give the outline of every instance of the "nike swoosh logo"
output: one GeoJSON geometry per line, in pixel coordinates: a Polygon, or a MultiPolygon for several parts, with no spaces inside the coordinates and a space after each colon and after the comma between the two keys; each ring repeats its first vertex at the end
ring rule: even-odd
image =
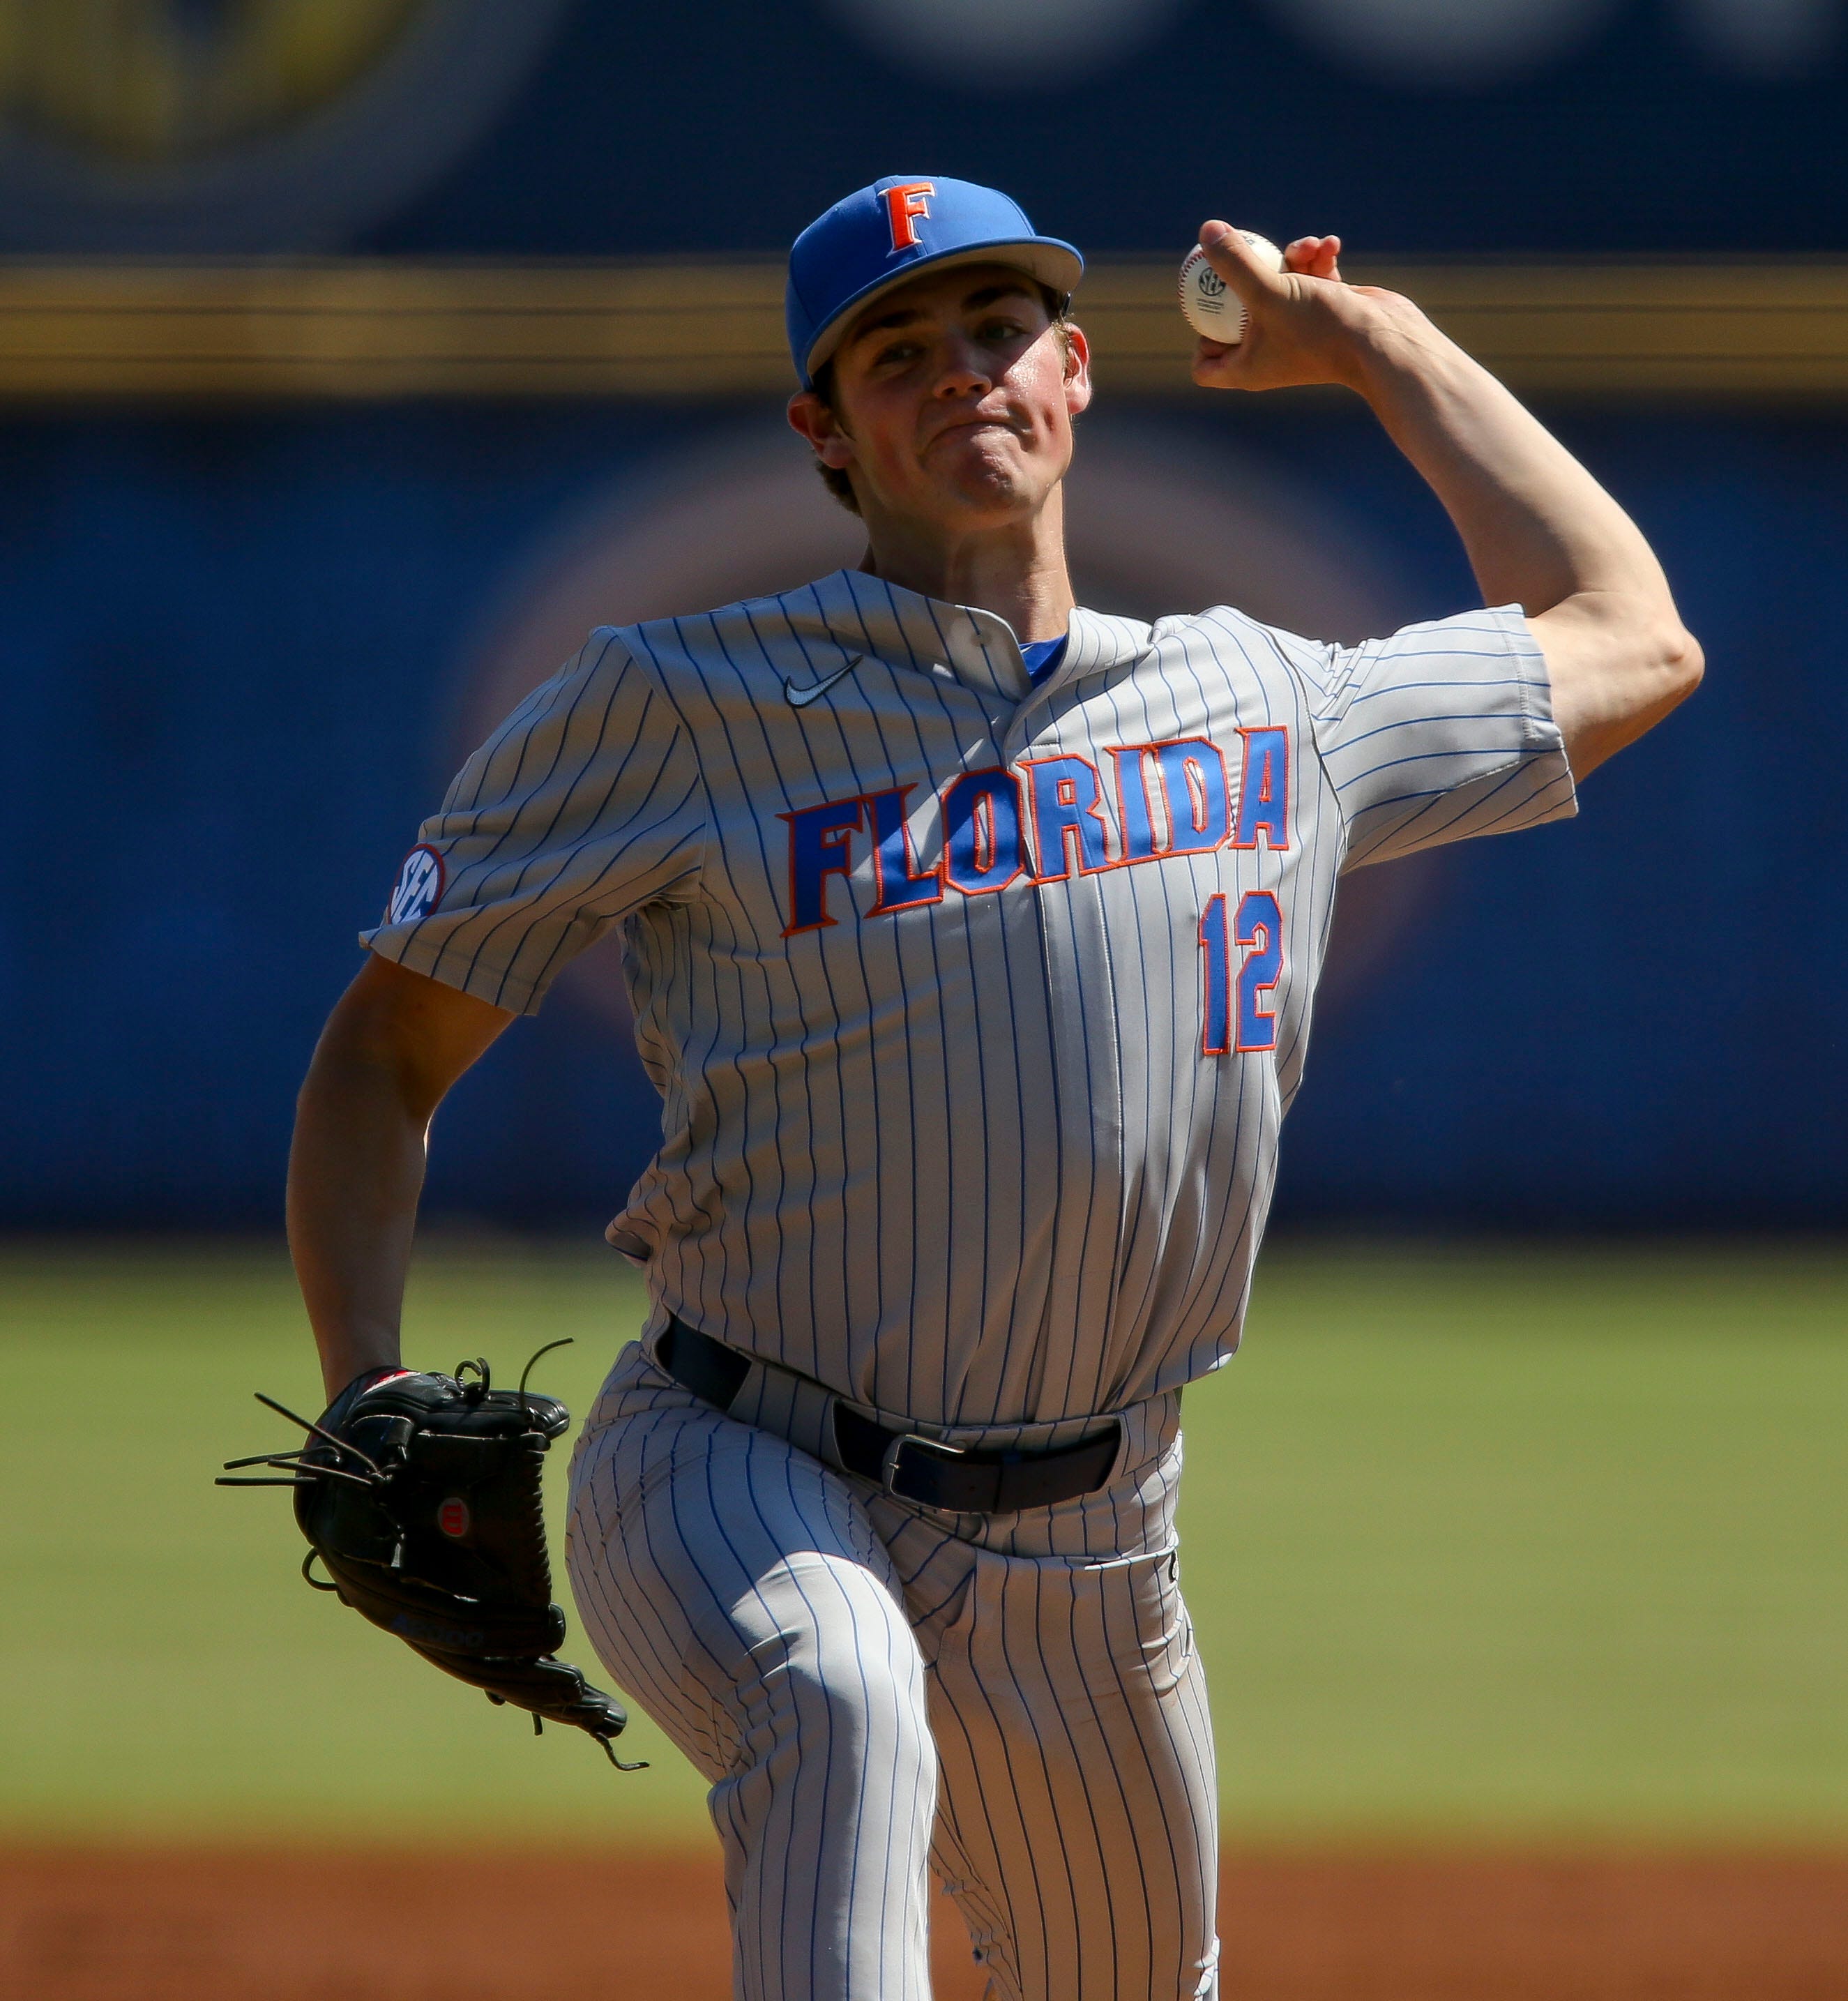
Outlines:
{"type": "Polygon", "coordinates": [[[784,684],[786,698],[791,707],[799,709],[809,705],[852,671],[865,657],[862,655],[854,655],[844,666],[823,680],[802,686],[786,679],[784,684]]]}

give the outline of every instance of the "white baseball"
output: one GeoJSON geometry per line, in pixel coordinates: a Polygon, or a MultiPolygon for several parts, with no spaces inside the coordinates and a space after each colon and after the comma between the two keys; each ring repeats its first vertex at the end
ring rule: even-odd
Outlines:
{"type": "MultiPolygon", "coordinates": [[[[1196,244],[1180,266],[1179,281],[1180,308],[1190,326],[1200,335],[1226,345],[1241,342],[1247,315],[1242,303],[1209,263],[1202,248],[1196,244]]],[[[1283,254],[1269,240],[1252,231],[1241,230],[1240,233],[1258,259],[1275,272],[1283,269],[1283,254]]]]}

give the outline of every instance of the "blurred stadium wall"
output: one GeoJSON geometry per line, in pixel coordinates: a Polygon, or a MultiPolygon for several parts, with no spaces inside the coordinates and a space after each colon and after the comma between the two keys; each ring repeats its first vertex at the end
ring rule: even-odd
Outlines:
{"type": "MultiPolygon", "coordinates": [[[[0,640],[7,868],[0,889],[0,1227],[273,1226],[295,1083],[402,851],[461,753],[594,622],[700,607],[854,560],[857,545],[782,430],[778,252],[826,200],[880,172],[941,171],[997,180],[1095,259],[1078,308],[1098,347],[1101,402],[1084,425],[1074,509],[1081,587],[1103,607],[1150,613],[1227,599],[1296,628],[1347,637],[1464,605],[1474,587],[1443,517],[1359,409],[1317,396],[1241,402],[1189,391],[1171,274],[1202,214],[1219,211],[1276,236],[1338,228],[1358,275],[1401,284],[1534,400],[1655,538],[1711,663],[1698,701],[1589,785],[1578,823],[1355,879],[1284,1164],[1280,1220],[1485,1227],[1839,1227],[1848,1221],[1847,918],[1837,861],[1848,733],[1840,662],[1848,614],[1848,5],[1843,0],[717,0],[667,9],[527,0],[0,0],[0,640]]],[[[616,1205],[657,1130],[604,946],[465,1084],[443,1115],[430,1202],[435,1210],[586,1229],[616,1205]]]]}

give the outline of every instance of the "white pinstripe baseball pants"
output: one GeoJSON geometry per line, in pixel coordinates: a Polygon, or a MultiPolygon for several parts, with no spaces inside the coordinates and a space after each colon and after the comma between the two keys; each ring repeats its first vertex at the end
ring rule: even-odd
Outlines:
{"type": "Polygon", "coordinates": [[[1178,1398],[1157,1399],[1127,1415],[1125,1449],[1107,1488],[1074,1502],[1012,1516],[954,1518],[912,1507],[699,1401],[632,1348],[624,1352],[586,1425],[573,1462],[569,1568],[586,1632],[611,1674],[712,1781],[711,1810],[723,1844],[740,2001],[928,2001],[927,1863],[961,1909],[996,2001],[1208,2001],[1216,1994],[1215,1778],[1206,1690],[1177,1581],[1172,1514],[1180,1461],[1178,1398]]]}

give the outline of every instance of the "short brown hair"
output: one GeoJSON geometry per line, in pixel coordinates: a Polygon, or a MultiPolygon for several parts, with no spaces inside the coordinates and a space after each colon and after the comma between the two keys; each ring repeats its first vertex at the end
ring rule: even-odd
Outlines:
{"type": "MultiPolygon", "coordinates": [[[[1035,281],[1049,317],[1049,324],[1058,336],[1063,353],[1070,354],[1069,298],[1035,281]]],[[[815,461],[816,468],[824,485],[840,505],[858,517],[860,510],[846,470],[830,467],[817,455],[815,461]]],[[[813,391],[837,417],[840,413],[835,400],[834,364],[831,358],[815,371],[813,379],[813,391]]]]}

